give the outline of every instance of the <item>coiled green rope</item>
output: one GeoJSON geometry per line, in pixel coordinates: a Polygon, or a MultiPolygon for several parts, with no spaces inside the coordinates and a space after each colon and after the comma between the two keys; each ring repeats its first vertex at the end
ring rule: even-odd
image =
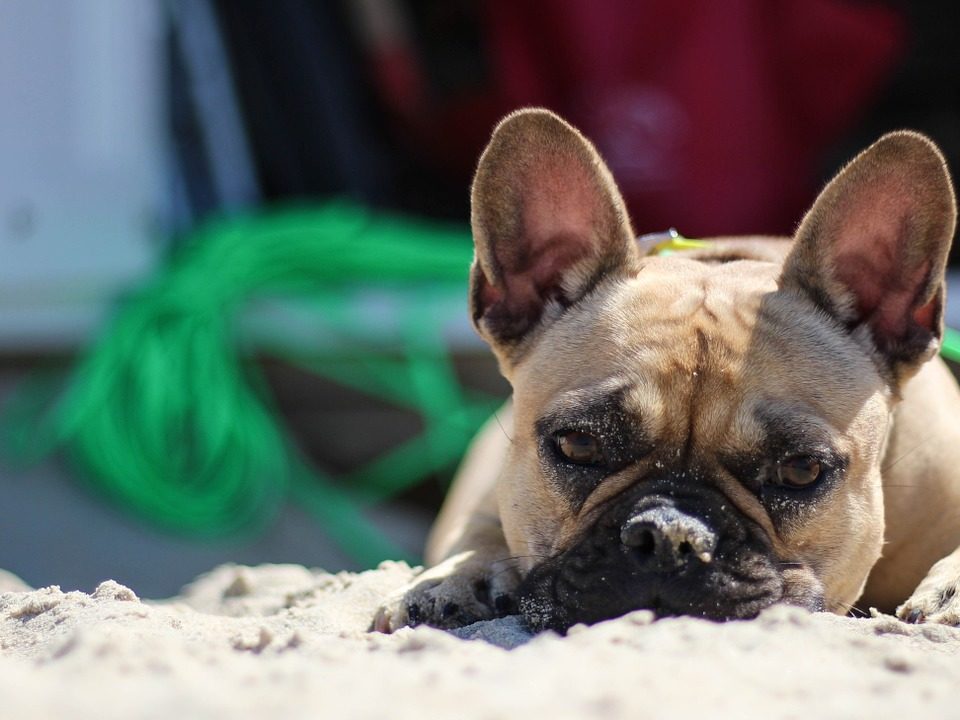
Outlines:
{"type": "Polygon", "coordinates": [[[387,498],[433,470],[454,465],[473,433],[496,406],[497,400],[462,390],[451,368],[435,318],[438,298],[463,297],[472,247],[467,229],[372,214],[355,205],[339,202],[317,208],[289,209],[211,222],[191,237],[155,277],[121,303],[105,332],[78,364],[63,392],[49,387],[42,378],[22,389],[6,412],[4,434],[15,457],[36,458],[61,447],[84,478],[114,500],[157,523],[192,535],[212,537],[257,529],[272,519],[285,497],[291,497],[319,517],[325,528],[361,563],[368,565],[399,553],[363,515],[361,503],[387,498]],[[317,308],[317,331],[339,335],[354,355],[324,355],[276,345],[267,349],[346,384],[417,410],[424,417],[425,433],[338,483],[302,461],[277,421],[252,358],[251,340],[243,336],[241,317],[254,298],[305,298],[317,308]],[[376,347],[377,328],[365,329],[343,297],[360,285],[414,295],[402,324],[402,357],[391,359],[376,347]]]}

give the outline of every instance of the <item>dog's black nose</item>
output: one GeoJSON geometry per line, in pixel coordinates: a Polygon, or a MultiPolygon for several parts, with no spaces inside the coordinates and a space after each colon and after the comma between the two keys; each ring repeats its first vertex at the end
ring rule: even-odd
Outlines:
{"type": "Polygon", "coordinates": [[[635,557],[645,565],[653,564],[661,571],[673,571],[686,567],[692,562],[711,563],[717,543],[717,535],[703,520],[686,513],[671,505],[659,505],[641,511],[626,521],[621,528],[620,538],[623,545],[631,549],[635,557]]]}

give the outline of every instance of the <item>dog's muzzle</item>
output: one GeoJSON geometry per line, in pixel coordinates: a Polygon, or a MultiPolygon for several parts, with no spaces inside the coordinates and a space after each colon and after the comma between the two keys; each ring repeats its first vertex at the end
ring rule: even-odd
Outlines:
{"type": "Polygon", "coordinates": [[[614,500],[579,542],[569,549],[533,568],[519,588],[520,611],[532,628],[564,631],[575,623],[593,623],[646,607],[659,616],[692,615],[718,620],[752,617],[769,605],[787,598],[780,566],[765,532],[740,512],[723,493],[704,483],[694,487],[667,479],[647,480],[614,500]]]}

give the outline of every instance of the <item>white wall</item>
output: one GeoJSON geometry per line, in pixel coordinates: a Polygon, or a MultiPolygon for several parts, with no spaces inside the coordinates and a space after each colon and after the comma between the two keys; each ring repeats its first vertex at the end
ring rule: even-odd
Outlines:
{"type": "Polygon", "coordinates": [[[168,191],[164,163],[167,156],[163,64],[162,10],[154,0],[1,0],[0,5],[0,352],[70,348],[86,336],[110,299],[149,268],[163,240],[168,191]]]}

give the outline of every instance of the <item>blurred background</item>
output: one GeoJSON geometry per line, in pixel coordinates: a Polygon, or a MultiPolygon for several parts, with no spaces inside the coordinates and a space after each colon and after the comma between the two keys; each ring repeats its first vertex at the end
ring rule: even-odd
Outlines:
{"type": "MultiPolygon", "coordinates": [[[[638,233],[676,228],[689,237],[729,233],[790,233],[822,184],[847,159],[886,130],[910,126],[934,137],[956,171],[960,152],[960,62],[946,0],[917,3],[838,0],[113,0],[3,0],[0,4],[0,399],[3,403],[0,472],[0,565],[33,584],[88,589],[110,576],[148,597],[164,597],[217,562],[295,562],[334,570],[370,567],[386,557],[417,559],[432,517],[471,434],[509,393],[489,354],[468,326],[464,296],[470,252],[468,190],[472,168],[496,120],[517,106],[542,105],[560,112],[594,140],[620,183],[638,233]]],[[[960,309],[953,303],[947,319],[960,326],[960,309]]]]}

